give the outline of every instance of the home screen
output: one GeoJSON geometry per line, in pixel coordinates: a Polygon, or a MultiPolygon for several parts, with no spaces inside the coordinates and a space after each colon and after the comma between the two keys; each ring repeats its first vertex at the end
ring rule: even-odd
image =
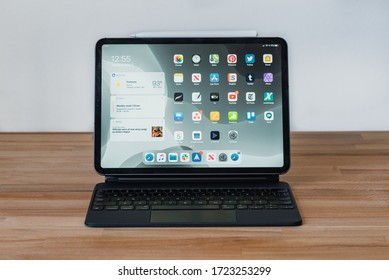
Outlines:
{"type": "Polygon", "coordinates": [[[283,167],[282,85],[281,68],[281,46],[277,44],[253,44],[110,44],[102,46],[101,125],[101,167],[106,168],[191,167],[195,168],[242,167],[283,167]]]}

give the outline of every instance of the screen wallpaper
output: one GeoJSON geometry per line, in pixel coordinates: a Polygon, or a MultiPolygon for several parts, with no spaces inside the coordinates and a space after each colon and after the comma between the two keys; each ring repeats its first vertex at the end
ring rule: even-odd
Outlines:
{"type": "Polygon", "coordinates": [[[276,44],[253,44],[111,44],[102,46],[101,125],[101,164],[103,168],[191,167],[195,168],[242,167],[283,167],[282,85],[281,74],[281,46],[276,44]]]}

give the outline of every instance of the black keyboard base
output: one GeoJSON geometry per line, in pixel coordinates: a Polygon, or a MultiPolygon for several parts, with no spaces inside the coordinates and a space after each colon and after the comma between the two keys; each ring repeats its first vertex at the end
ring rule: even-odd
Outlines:
{"type": "Polygon", "coordinates": [[[101,183],[96,186],[89,206],[85,224],[91,227],[145,227],[218,226],[296,226],[302,224],[301,217],[289,185],[284,182],[274,182],[270,183],[157,183],[101,183]]]}

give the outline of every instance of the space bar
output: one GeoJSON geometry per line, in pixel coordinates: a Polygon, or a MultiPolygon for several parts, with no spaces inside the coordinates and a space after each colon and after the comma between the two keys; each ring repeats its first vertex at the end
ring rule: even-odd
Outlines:
{"type": "Polygon", "coordinates": [[[152,210],[219,210],[219,206],[217,205],[153,205],[152,208],[152,210]]]}

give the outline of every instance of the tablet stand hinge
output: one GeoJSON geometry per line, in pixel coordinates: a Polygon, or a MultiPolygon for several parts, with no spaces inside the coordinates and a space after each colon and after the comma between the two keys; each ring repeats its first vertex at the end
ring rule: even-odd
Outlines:
{"type": "Polygon", "coordinates": [[[189,175],[166,176],[160,175],[154,175],[146,177],[144,176],[137,176],[135,175],[131,176],[109,175],[105,176],[105,182],[168,182],[279,182],[279,175],[271,175],[267,174],[267,175],[229,175],[198,175],[200,176],[189,175]]]}

